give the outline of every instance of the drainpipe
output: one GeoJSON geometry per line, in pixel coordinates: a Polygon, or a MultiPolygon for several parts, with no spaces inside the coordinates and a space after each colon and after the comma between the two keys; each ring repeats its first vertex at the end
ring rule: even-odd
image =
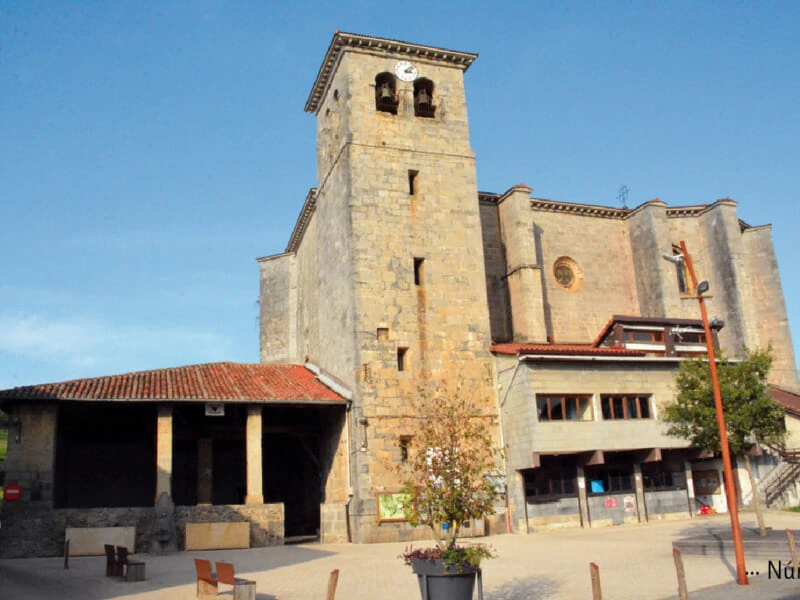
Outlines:
{"type": "Polygon", "coordinates": [[[352,481],[351,458],[351,438],[350,434],[352,401],[348,401],[346,408],[346,421],[345,425],[346,441],[346,458],[347,480],[347,489],[348,497],[345,506],[345,513],[347,536],[347,542],[351,544],[352,540],[350,521],[350,505],[354,495],[352,481]]]}

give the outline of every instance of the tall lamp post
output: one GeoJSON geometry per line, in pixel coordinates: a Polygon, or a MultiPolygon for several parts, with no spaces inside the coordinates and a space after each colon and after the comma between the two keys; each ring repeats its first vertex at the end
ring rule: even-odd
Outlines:
{"type": "Polygon", "coordinates": [[[710,372],[712,383],[722,456],[726,499],[730,516],[737,571],[737,582],[741,585],[748,585],[748,578],[745,566],[744,554],[741,530],[738,515],[738,507],[724,415],[715,359],[714,345],[703,295],[709,288],[708,281],[704,280],[698,283],[691,258],[685,243],[680,241],[681,254],[672,256],[664,255],[665,259],[678,264],[685,263],[690,275],[692,286],[700,306],[701,315],[705,334],[710,372]]]}

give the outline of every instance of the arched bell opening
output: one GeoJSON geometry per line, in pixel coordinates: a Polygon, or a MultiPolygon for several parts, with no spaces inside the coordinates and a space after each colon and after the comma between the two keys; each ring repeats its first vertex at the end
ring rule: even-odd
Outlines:
{"type": "Polygon", "coordinates": [[[420,78],[414,82],[414,101],[415,117],[433,118],[435,115],[435,107],[433,103],[434,84],[430,79],[420,78]]]}
{"type": "Polygon", "coordinates": [[[396,115],[399,103],[396,87],[396,81],[393,74],[385,72],[377,75],[375,79],[375,90],[376,110],[378,111],[391,113],[396,115]]]}

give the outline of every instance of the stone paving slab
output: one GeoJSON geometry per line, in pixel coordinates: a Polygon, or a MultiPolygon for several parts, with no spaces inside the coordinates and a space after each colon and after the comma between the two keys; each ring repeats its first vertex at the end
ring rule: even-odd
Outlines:
{"type": "MultiPolygon", "coordinates": [[[[146,561],[146,581],[130,583],[104,576],[105,557],[77,557],[70,560],[70,570],[64,571],[62,558],[0,559],[0,599],[49,600],[54,598],[65,599],[195,600],[194,556],[234,563],[237,575],[257,581],[257,600],[318,600],[324,597],[329,572],[337,567],[340,571],[336,600],[418,600],[420,596],[415,577],[398,557],[406,545],[396,544],[312,544],[269,548],[178,553],[162,557],[137,554],[135,558],[146,561]]],[[[484,563],[485,600],[574,600],[591,598],[589,562],[599,564],[604,600],[661,600],[676,598],[677,584],[672,555],[672,541],[693,534],[703,534],[709,527],[723,528],[728,522],[726,514],[683,521],[672,521],[598,529],[553,531],[527,535],[502,535],[483,539],[494,547],[500,557],[484,563]]],[[[747,569],[763,573],[749,586],[736,586],[733,555],[683,557],[691,600],[800,599],[800,580],[766,578],[768,558],[748,560],[747,569]]],[[[775,512],[768,515],[767,523],[777,530],[800,527],[800,514],[775,512]]],[[[754,519],[743,515],[742,526],[754,526],[754,519]]],[[[228,587],[221,598],[232,597],[228,587]]]]}

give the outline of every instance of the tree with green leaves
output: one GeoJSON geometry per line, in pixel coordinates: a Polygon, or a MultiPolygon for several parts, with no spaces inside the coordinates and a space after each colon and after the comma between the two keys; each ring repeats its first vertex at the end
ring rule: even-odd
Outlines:
{"type": "Polygon", "coordinates": [[[421,388],[413,405],[419,416],[418,429],[412,443],[412,451],[407,462],[400,465],[408,501],[404,507],[406,517],[413,526],[429,526],[438,547],[443,551],[454,548],[461,523],[469,519],[480,519],[493,513],[498,490],[498,481],[496,477],[501,451],[496,447],[488,426],[492,419],[484,411],[488,402],[475,387],[458,378],[455,383],[439,382],[421,388]]]}
{"type": "MultiPolygon", "coordinates": [[[[781,449],[785,442],[784,409],[772,399],[767,380],[773,361],[772,348],[764,350],[746,350],[741,360],[729,360],[722,355],[718,356],[717,375],[721,394],[730,454],[742,458],[753,490],[754,505],[761,535],[766,535],[762,509],[749,458],[749,452],[759,445],[781,449]]],[[[669,423],[668,435],[690,440],[693,446],[717,454],[721,452],[719,429],[716,414],[713,389],[708,361],[701,359],[682,362],[676,375],[677,396],[675,401],[664,407],[663,420],[669,423]]]]}

